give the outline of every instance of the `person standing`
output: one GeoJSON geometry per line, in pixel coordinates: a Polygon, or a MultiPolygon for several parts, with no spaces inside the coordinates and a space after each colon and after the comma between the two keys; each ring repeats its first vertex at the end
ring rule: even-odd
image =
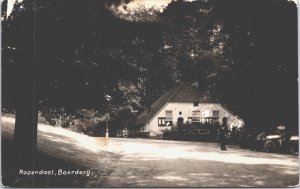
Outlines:
{"type": "Polygon", "coordinates": [[[182,116],[182,112],[180,110],[179,115],[180,115],[177,120],[177,124],[180,125],[182,125],[184,122],[184,120],[182,116]]]}
{"type": "Polygon", "coordinates": [[[227,150],[225,145],[226,139],[226,130],[225,126],[222,125],[219,132],[219,140],[222,152],[224,149],[226,151],[227,150]]]}
{"type": "Polygon", "coordinates": [[[178,129],[181,129],[179,130],[183,129],[184,120],[182,116],[182,112],[180,110],[179,114],[179,118],[178,116],[177,123],[178,129]]]}

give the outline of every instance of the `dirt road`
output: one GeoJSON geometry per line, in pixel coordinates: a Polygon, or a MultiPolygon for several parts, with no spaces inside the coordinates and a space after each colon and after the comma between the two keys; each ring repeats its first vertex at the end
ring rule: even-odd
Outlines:
{"type": "Polygon", "coordinates": [[[219,147],[215,143],[193,142],[170,141],[135,139],[112,139],[110,151],[117,153],[122,155],[117,167],[107,181],[103,186],[119,187],[123,186],[134,187],[139,187],[143,186],[148,187],[240,187],[275,187],[294,186],[298,184],[299,173],[298,170],[299,165],[297,157],[291,155],[277,154],[272,154],[261,152],[254,152],[236,147],[232,146],[228,146],[228,151],[220,151],[219,147]]]}
{"type": "MultiPolygon", "coordinates": [[[[39,130],[38,149],[49,154],[54,153],[56,157],[90,167],[99,172],[94,174],[95,178],[91,179],[83,185],[78,184],[77,186],[128,187],[281,187],[294,186],[298,184],[299,172],[299,162],[298,157],[284,154],[273,154],[261,152],[254,152],[236,147],[232,146],[228,146],[228,151],[220,151],[219,147],[214,143],[172,141],[141,139],[125,139],[111,138],[109,146],[103,146],[103,138],[91,137],[85,136],[62,129],[40,125],[39,130]]],[[[2,132],[10,131],[8,126],[2,127],[2,132]]],[[[2,119],[2,123],[8,123],[8,119],[2,119]]]]}

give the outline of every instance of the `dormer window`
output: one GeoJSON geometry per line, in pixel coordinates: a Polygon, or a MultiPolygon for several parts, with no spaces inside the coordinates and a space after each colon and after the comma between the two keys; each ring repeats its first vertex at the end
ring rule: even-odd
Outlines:
{"type": "Polygon", "coordinates": [[[198,107],[199,106],[199,102],[194,102],[194,107],[198,107]]]}
{"type": "Polygon", "coordinates": [[[194,111],[192,111],[192,117],[200,117],[200,111],[198,110],[194,111]]]}
{"type": "Polygon", "coordinates": [[[168,117],[172,117],[172,111],[170,110],[166,110],[165,112],[165,116],[168,117]]]}
{"type": "Polygon", "coordinates": [[[213,111],[213,117],[219,117],[219,111],[215,111],[217,110],[213,111]]]}

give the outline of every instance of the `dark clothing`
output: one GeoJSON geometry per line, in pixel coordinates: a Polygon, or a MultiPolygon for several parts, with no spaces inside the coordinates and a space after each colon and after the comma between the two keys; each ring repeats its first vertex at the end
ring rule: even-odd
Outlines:
{"type": "Polygon", "coordinates": [[[226,150],[225,142],[226,140],[226,128],[225,127],[221,127],[219,133],[219,138],[221,149],[222,150],[226,150]]]}
{"type": "Polygon", "coordinates": [[[182,125],[184,121],[185,120],[181,117],[180,116],[177,120],[177,124],[180,125],[182,125]]]}

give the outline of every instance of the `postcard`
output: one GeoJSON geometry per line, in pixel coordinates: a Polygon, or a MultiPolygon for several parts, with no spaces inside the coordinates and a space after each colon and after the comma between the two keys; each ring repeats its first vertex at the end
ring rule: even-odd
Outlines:
{"type": "Polygon", "coordinates": [[[2,33],[1,138],[1,187],[40,188],[138,188],[161,187],[204,188],[254,187],[258,188],[299,187],[299,162],[298,59],[298,32],[297,1],[286,0],[72,0],[2,0],[2,33]]]}

